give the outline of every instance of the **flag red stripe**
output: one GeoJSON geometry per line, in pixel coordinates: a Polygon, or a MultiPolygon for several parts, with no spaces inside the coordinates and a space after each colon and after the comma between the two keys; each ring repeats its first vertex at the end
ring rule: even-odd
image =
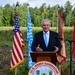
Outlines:
{"type": "MultiPolygon", "coordinates": [[[[22,60],[22,58],[19,51],[17,45],[16,47],[16,43],[14,43],[15,48],[17,52],[19,58],[22,60]]],[[[17,40],[17,42],[18,42],[18,41],[17,40]]]]}
{"type": "Polygon", "coordinates": [[[11,66],[14,65],[12,58],[12,55],[11,58],[11,66]]]}
{"type": "Polygon", "coordinates": [[[15,66],[15,64],[12,58],[11,59],[11,68],[14,64],[15,66]]]}
{"type": "Polygon", "coordinates": [[[16,62],[20,61],[18,60],[14,51],[14,50],[13,48],[13,52],[12,52],[14,57],[15,57],[16,62]]]}
{"type": "MultiPolygon", "coordinates": [[[[18,43],[19,48],[21,48],[22,50],[21,42],[18,37],[19,37],[21,36],[18,36],[16,33],[15,38],[17,42],[15,43],[18,43]]],[[[20,39],[21,39],[22,38],[20,38],[20,39]]]]}

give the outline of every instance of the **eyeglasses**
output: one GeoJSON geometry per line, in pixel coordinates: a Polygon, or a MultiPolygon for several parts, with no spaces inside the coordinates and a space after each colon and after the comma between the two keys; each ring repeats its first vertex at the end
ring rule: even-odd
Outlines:
{"type": "Polygon", "coordinates": [[[43,26],[49,26],[49,24],[43,24],[43,26]]]}

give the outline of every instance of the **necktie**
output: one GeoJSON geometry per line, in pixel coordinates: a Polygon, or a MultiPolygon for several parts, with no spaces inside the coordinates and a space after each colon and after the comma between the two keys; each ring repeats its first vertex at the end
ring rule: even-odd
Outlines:
{"type": "Polygon", "coordinates": [[[44,37],[46,48],[48,45],[47,33],[45,33],[45,39],[44,37]]]}

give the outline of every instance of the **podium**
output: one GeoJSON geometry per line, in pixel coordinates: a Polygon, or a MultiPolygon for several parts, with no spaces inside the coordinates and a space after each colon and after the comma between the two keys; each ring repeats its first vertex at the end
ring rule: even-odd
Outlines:
{"type": "Polygon", "coordinates": [[[36,62],[30,69],[28,73],[28,75],[36,75],[37,72],[37,75],[60,75],[60,73],[57,67],[53,64],[52,63],[57,61],[56,53],[54,52],[31,52],[30,54],[33,62],[36,62]]]}
{"type": "Polygon", "coordinates": [[[31,52],[30,54],[33,62],[35,62],[46,61],[53,62],[51,63],[56,62],[57,62],[57,60],[56,53],[54,52],[31,52]]]}

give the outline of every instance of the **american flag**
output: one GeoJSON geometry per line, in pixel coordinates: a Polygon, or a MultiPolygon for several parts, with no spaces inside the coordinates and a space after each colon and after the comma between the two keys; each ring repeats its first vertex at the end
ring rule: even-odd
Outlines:
{"type": "Polygon", "coordinates": [[[22,37],[22,33],[21,33],[19,24],[18,19],[18,14],[16,14],[15,20],[14,33],[13,45],[12,50],[11,56],[11,60],[10,65],[11,63],[10,70],[11,70],[16,67],[21,63],[22,63],[24,59],[23,56],[23,47],[24,43],[22,37]]]}

